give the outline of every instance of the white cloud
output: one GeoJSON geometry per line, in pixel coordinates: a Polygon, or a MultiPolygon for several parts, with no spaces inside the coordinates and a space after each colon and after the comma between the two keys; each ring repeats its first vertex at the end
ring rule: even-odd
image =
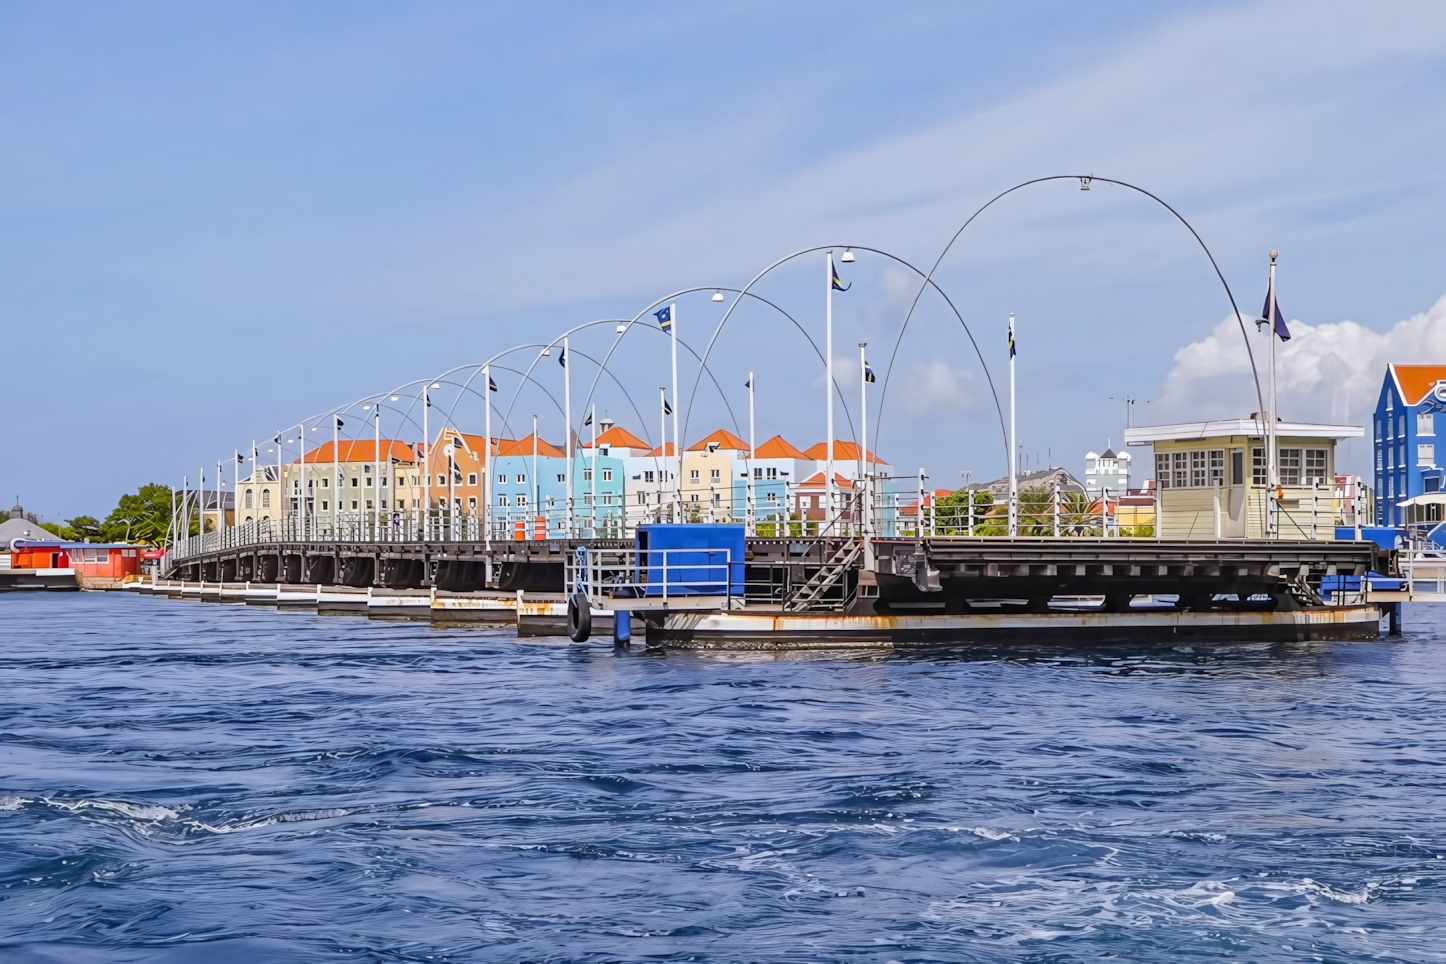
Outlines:
{"type": "MultiPolygon", "coordinates": [[[[1289,321],[1292,339],[1278,347],[1277,374],[1281,417],[1291,420],[1362,425],[1368,428],[1388,363],[1446,363],[1446,299],[1444,295],[1429,308],[1380,333],[1351,320],[1313,326],[1299,321],[1289,321]]],[[[1166,377],[1157,407],[1166,418],[1191,419],[1240,416],[1256,409],[1248,359],[1236,322],[1227,316],[1206,339],[1182,347],[1174,356],[1174,365],[1166,377]]],[[[1265,339],[1251,336],[1264,390],[1267,368],[1265,339]]]]}
{"type": "Polygon", "coordinates": [[[940,360],[916,362],[905,370],[903,379],[896,379],[892,391],[897,392],[900,402],[911,415],[929,415],[938,416],[969,411],[973,407],[974,393],[973,388],[974,374],[966,370],[959,370],[940,360]]]}

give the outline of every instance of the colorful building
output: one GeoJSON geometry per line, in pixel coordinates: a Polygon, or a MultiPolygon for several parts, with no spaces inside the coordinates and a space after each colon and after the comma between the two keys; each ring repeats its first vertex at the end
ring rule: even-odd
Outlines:
{"type": "Polygon", "coordinates": [[[1446,365],[1411,365],[1391,364],[1387,368],[1374,418],[1374,462],[1377,525],[1401,526],[1406,519],[1399,503],[1417,496],[1446,490],[1434,431],[1439,421],[1446,431],[1446,365]]]}

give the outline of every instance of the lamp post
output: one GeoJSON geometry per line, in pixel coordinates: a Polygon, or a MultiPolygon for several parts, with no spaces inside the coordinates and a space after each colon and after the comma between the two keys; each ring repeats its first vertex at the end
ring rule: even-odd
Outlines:
{"type": "Polygon", "coordinates": [[[832,301],[834,266],[832,249],[826,253],[826,327],[825,350],[826,438],[825,497],[826,505],[824,526],[830,525],[835,504],[834,483],[834,435],[833,406],[832,301]]]}
{"type": "Polygon", "coordinates": [[[754,373],[750,370],[747,385],[749,396],[749,456],[746,473],[746,513],[747,531],[749,535],[756,535],[756,495],[753,463],[756,458],[755,431],[755,402],[754,373]]]}
{"type": "Polygon", "coordinates": [[[491,422],[492,408],[490,397],[493,387],[489,363],[484,366],[485,430],[483,464],[483,485],[480,492],[484,502],[483,517],[485,546],[490,551],[491,531],[491,522],[490,475],[494,467],[492,460],[491,422]]]}

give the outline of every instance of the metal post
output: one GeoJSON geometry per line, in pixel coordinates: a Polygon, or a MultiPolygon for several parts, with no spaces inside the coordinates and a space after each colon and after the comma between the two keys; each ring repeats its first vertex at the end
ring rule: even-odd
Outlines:
{"type": "Polygon", "coordinates": [[[535,538],[535,518],[540,509],[540,482],[538,474],[538,416],[533,415],[532,448],[533,461],[532,468],[533,493],[531,518],[524,518],[530,530],[528,537],[535,538]]]}
{"type": "Polygon", "coordinates": [[[1214,531],[1215,538],[1218,540],[1222,538],[1222,517],[1221,494],[1221,480],[1217,478],[1214,481],[1213,489],[1214,531]]]}
{"type": "Polygon", "coordinates": [[[430,537],[431,483],[431,466],[430,459],[431,453],[429,423],[430,397],[430,385],[423,387],[424,410],[423,415],[424,422],[423,429],[424,438],[422,454],[418,457],[423,469],[424,504],[422,518],[422,537],[424,541],[430,537]]]}
{"type": "Polygon", "coordinates": [[[1266,328],[1270,346],[1269,357],[1269,410],[1267,414],[1267,461],[1269,489],[1267,507],[1267,537],[1273,539],[1279,537],[1279,508],[1277,494],[1279,482],[1276,425],[1277,415],[1276,350],[1276,336],[1274,328],[1274,319],[1277,308],[1275,287],[1277,250],[1271,250],[1270,255],[1268,298],[1266,328]]]}
{"type": "Polygon", "coordinates": [[[829,249],[826,260],[826,328],[825,351],[826,373],[825,385],[826,401],[826,447],[825,492],[826,505],[824,524],[828,524],[834,509],[834,467],[833,379],[832,326],[833,254],[829,249]]]}
{"type": "Polygon", "coordinates": [[[974,536],[975,521],[974,514],[975,511],[974,506],[975,501],[973,488],[968,488],[966,491],[968,500],[967,509],[967,523],[968,527],[967,532],[970,537],[974,536]]]}
{"type": "Polygon", "coordinates": [[[659,459],[654,462],[659,466],[658,505],[658,521],[662,522],[662,510],[664,487],[666,476],[670,470],[670,464],[666,450],[667,442],[667,414],[666,387],[660,387],[660,434],[659,459]]]}
{"type": "Polygon", "coordinates": [[[339,434],[340,418],[333,412],[334,434],[333,456],[334,466],[334,477],[333,481],[335,489],[333,497],[332,516],[332,540],[337,539],[339,534],[340,520],[341,494],[342,488],[339,465],[339,434]]]}
{"type": "Polygon", "coordinates": [[[1056,478],[1053,485],[1052,496],[1053,536],[1057,539],[1060,535],[1060,488],[1058,479],[1056,478]]]}
{"type": "Polygon", "coordinates": [[[481,492],[484,502],[484,540],[486,548],[490,551],[491,523],[491,501],[490,497],[491,477],[494,467],[492,460],[491,422],[492,408],[490,397],[492,386],[490,374],[490,362],[484,368],[485,430],[483,464],[483,483],[481,492]]]}
{"type": "Polygon", "coordinates": [[[1311,540],[1318,540],[1318,509],[1319,505],[1318,496],[1318,483],[1312,478],[1312,504],[1311,527],[1311,540]]]}
{"type": "Polygon", "coordinates": [[[594,404],[591,408],[591,423],[592,427],[591,448],[592,463],[591,484],[592,505],[591,518],[592,522],[591,529],[593,539],[599,537],[598,516],[598,483],[599,479],[597,429],[597,423],[594,404]]]}
{"type": "Polygon", "coordinates": [[[749,396],[749,454],[746,466],[746,501],[745,512],[746,532],[751,536],[756,536],[757,513],[753,463],[756,458],[755,433],[755,404],[754,373],[750,370],[747,385],[749,396]]]}
{"type": "Polygon", "coordinates": [[[374,406],[374,470],[373,485],[374,491],[372,520],[373,524],[372,539],[380,539],[381,486],[380,457],[380,400],[374,406]]]}
{"type": "Polygon", "coordinates": [[[568,336],[564,334],[560,359],[564,372],[564,389],[565,451],[566,459],[565,486],[564,527],[565,538],[573,538],[575,533],[573,501],[575,497],[575,488],[573,480],[575,451],[571,418],[570,387],[570,367],[567,359],[569,342],[568,336]]]}
{"type": "MultiPolygon", "coordinates": [[[[670,303],[670,310],[672,390],[673,406],[672,418],[673,426],[673,438],[675,449],[676,473],[673,487],[675,510],[674,521],[681,521],[682,505],[681,491],[682,467],[682,452],[681,439],[679,435],[678,408],[680,401],[678,393],[678,377],[677,348],[679,321],[676,303],[670,303]]],[[[666,457],[666,443],[663,449],[666,457]]]]}

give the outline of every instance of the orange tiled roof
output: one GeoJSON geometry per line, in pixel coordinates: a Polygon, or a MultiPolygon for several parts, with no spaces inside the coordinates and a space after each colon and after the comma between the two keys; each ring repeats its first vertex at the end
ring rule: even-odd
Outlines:
{"type": "MultiPolygon", "coordinates": [[[[834,456],[836,461],[857,461],[859,448],[855,443],[836,439],[834,443],[834,456]]],[[[819,442],[807,449],[805,456],[818,462],[827,459],[827,442],[819,442]]],[[[872,463],[885,464],[875,453],[869,452],[868,461],[872,463]]]]}
{"type": "Polygon", "coordinates": [[[1420,403],[1439,381],[1446,380],[1446,365],[1415,365],[1393,364],[1391,367],[1405,404],[1414,405],[1420,403]]]}
{"type": "Polygon", "coordinates": [[[662,446],[653,448],[650,453],[653,456],[671,457],[676,455],[676,448],[673,442],[669,442],[662,446]]]}
{"type": "MultiPolygon", "coordinates": [[[[498,456],[530,456],[534,455],[533,444],[534,435],[530,434],[520,440],[497,440],[496,452],[498,456]]],[[[536,455],[545,457],[566,458],[566,452],[561,448],[538,438],[536,445],[536,455]]]]}
{"type": "MultiPolygon", "coordinates": [[[[335,462],[350,463],[360,462],[371,463],[379,461],[374,440],[341,440],[337,446],[337,453],[335,459],[333,453],[333,443],[329,441],[314,449],[305,453],[301,461],[308,463],[331,463],[335,462]]],[[[405,443],[397,440],[382,439],[381,459],[405,462],[415,462],[417,457],[412,448],[405,443]]]]}
{"type": "Polygon", "coordinates": [[[775,436],[756,448],[756,459],[794,459],[805,460],[810,457],[779,435],[775,436]]]}
{"type": "MultiPolygon", "coordinates": [[[[649,445],[622,427],[616,425],[598,436],[597,441],[598,446],[608,446],[620,448],[645,449],[652,449],[649,445]]],[[[582,448],[591,448],[591,440],[580,443],[582,448]]]]}
{"type": "Polygon", "coordinates": [[[689,447],[688,451],[696,452],[705,451],[710,444],[716,444],[718,448],[725,449],[740,450],[746,452],[749,448],[748,443],[724,429],[718,429],[689,447]]]}

